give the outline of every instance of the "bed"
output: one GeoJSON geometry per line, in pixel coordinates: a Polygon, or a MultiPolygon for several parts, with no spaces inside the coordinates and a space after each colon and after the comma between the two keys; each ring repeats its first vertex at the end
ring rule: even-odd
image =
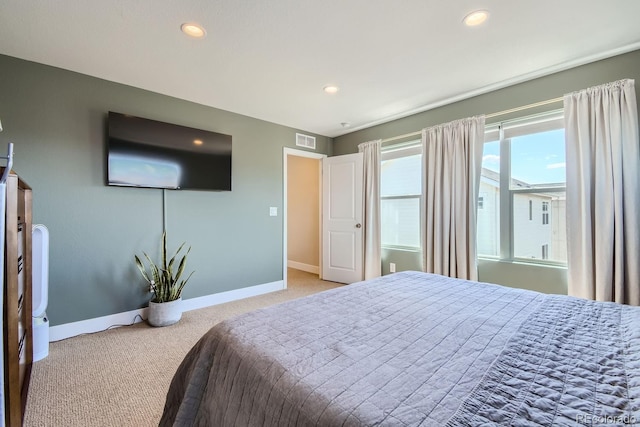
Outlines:
{"type": "Polygon", "coordinates": [[[577,425],[625,425],[640,421],[640,308],[529,291],[417,272],[402,272],[328,291],[248,313],[215,325],[190,351],[172,379],[160,425],[191,426],[373,426],[577,425]]]}

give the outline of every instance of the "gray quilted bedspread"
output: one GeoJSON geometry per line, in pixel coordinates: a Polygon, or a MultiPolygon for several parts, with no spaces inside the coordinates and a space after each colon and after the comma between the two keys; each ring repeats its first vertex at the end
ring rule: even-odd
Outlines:
{"type": "Polygon", "coordinates": [[[613,304],[596,303],[415,272],[403,272],[371,281],[354,284],[246,314],[215,325],[194,347],[177,370],[168,393],[161,425],[192,426],[439,426],[512,424],[517,425],[561,425],[584,421],[585,426],[604,419],[593,416],[617,416],[606,421],[623,421],[624,414],[638,415],[638,332],[640,327],[639,310],[613,304]]]}
{"type": "Polygon", "coordinates": [[[550,426],[613,425],[635,424],[640,418],[640,309],[612,303],[603,303],[559,296],[547,296],[539,308],[524,322],[480,383],[449,422],[446,427],[477,425],[550,426]]]}

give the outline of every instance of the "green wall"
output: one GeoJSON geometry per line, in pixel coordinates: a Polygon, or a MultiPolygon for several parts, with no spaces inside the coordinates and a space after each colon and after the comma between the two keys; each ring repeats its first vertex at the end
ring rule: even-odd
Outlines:
{"type": "MultiPolygon", "coordinates": [[[[295,147],[295,134],[298,130],[92,77],[0,55],[0,116],[4,129],[0,136],[0,152],[9,141],[15,144],[14,170],[34,189],[34,223],[44,223],[50,230],[50,277],[48,314],[52,326],[146,307],[148,296],[133,263],[133,255],[145,251],[156,257],[163,226],[163,190],[105,186],[105,149],[106,115],[109,110],[233,135],[233,192],[166,191],[168,245],[175,249],[183,240],[193,247],[186,269],[196,271],[182,296],[190,298],[282,280],[282,211],[283,195],[282,166],[284,146],[295,147]],[[278,206],[278,217],[269,217],[269,206],[278,206]]],[[[317,135],[318,152],[330,154],[332,140],[317,135]]]]}
{"type": "MultiPolygon", "coordinates": [[[[185,299],[282,280],[282,146],[294,147],[295,129],[67,71],[0,55],[0,116],[4,129],[0,136],[0,151],[9,141],[15,144],[15,169],[34,189],[34,222],[46,224],[51,233],[49,305],[47,311],[53,326],[145,307],[148,296],[132,262],[133,254],[146,251],[155,256],[162,229],[163,190],[105,187],[105,149],[106,113],[110,110],[233,135],[233,191],[224,193],[187,191],[166,191],[168,242],[174,248],[184,240],[193,247],[187,267],[196,271],[184,294],[185,299]],[[268,216],[269,206],[279,207],[279,217],[268,216]]],[[[318,136],[318,152],[337,155],[357,152],[357,143],[412,132],[428,126],[478,114],[494,112],[560,96],[564,93],[623,78],[640,79],[640,50],[513,86],[412,116],[332,139],[318,136]]],[[[480,265],[480,279],[514,286],[566,293],[566,270],[482,261],[480,265]]],[[[420,269],[419,257],[415,253],[384,250],[383,271],[388,272],[388,262],[396,262],[398,270],[420,269]]]]}
{"type": "MultiPolygon", "coordinates": [[[[378,139],[383,139],[417,131],[430,126],[480,114],[489,114],[559,97],[565,94],[589,87],[625,78],[636,79],[636,94],[640,101],[640,50],[638,50],[512,86],[411,116],[351,133],[334,139],[333,154],[338,155],[357,152],[357,145],[363,142],[378,139]]],[[[567,293],[567,282],[566,269],[486,260],[480,260],[479,265],[479,280],[547,292],[567,293]]],[[[396,263],[397,271],[421,269],[420,254],[415,252],[384,249],[382,254],[383,262],[383,273],[389,273],[389,263],[396,263]]],[[[488,123],[551,109],[562,108],[562,102],[554,105],[486,120],[488,123]]]]}

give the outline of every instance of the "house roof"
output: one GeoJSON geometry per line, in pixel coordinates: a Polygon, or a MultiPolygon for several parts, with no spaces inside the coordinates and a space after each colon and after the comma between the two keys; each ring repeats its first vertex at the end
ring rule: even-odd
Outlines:
{"type": "MultiPolygon", "coordinates": [[[[487,168],[482,168],[481,173],[481,181],[487,184],[497,188],[499,187],[500,179],[500,173],[487,168]]],[[[511,181],[512,185],[512,189],[535,189],[536,186],[518,179],[512,178],[511,181]]],[[[566,183],[545,183],[544,185],[545,189],[556,188],[562,189],[562,188],[566,187],[566,183]]],[[[547,197],[558,198],[558,193],[548,192],[540,192],[534,194],[547,197]]],[[[564,199],[564,196],[560,197],[564,199]]]]}

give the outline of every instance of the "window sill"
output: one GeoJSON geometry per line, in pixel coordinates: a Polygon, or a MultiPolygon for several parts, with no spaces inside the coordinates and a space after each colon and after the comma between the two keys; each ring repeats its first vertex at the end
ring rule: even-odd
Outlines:
{"type": "Polygon", "coordinates": [[[381,246],[382,251],[383,250],[389,250],[407,252],[416,253],[420,253],[422,252],[420,248],[405,247],[399,246],[381,246]]]}
{"type": "Polygon", "coordinates": [[[516,265],[521,265],[537,267],[548,268],[563,270],[567,270],[567,264],[562,264],[550,262],[531,262],[519,259],[502,259],[494,258],[490,257],[478,256],[478,261],[488,262],[509,264],[516,265]]]}

